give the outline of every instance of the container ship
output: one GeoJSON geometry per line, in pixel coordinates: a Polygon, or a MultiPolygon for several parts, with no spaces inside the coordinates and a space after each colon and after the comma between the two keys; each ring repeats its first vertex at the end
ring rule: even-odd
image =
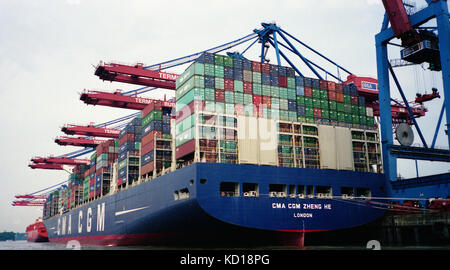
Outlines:
{"type": "Polygon", "coordinates": [[[386,180],[383,173],[378,126],[374,121],[373,110],[365,104],[364,96],[359,96],[356,85],[296,76],[293,68],[217,54],[203,53],[176,80],[176,102],[153,101],[119,133],[119,138],[108,140],[98,145],[89,165],[77,165],[70,176],[67,188],[56,190],[47,197],[43,215],[50,242],[61,243],[76,240],[82,244],[105,245],[217,245],[221,244],[242,245],[300,245],[306,233],[333,231],[360,226],[378,220],[386,210],[376,206],[379,198],[386,197],[386,180]]]}
{"type": "Polygon", "coordinates": [[[49,241],[48,236],[48,234],[44,224],[41,219],[37,219],[34,223],[26,227],[26,237],[28,242],[47,242],[49,241]]]}

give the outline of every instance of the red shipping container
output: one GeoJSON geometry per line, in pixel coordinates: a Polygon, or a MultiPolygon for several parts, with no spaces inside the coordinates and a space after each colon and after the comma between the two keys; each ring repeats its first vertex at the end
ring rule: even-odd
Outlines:
{"type": "Polygon", "coordinates": [[[316,117],[322,117],[322,109],[318,108],[313,108],[313,116],[316,117]]]}
{"type": "Polygon", "coordinates": [[[336,83],[332,81],[329,81],[327,82],[328,86],[328,90],[330,90],[335,91],[336,89],[336,83]]]}
{"type": "Polygon", "coordinates": [[[89,181],[89,185],[91,186],[95,184],[95,178],[91,178],[89,181]]]}
{"type": "Polygon", "coordinates": [[[270,74],[270,64],[268,63],[261,63],[261,72],[266,74],[270,74]]]}
{"type": "Polygon", "coordinates": [[[253,108],[253,116],[256,117],[262,117],[263,114],[262,110],[262,106],[260,105],[254,105],[253,108]]]}
{"type": "Polygon", "coordinates": [[[262,96],[260,95],[253,95],[253,104],[256,105],[262,104],[262,96]]]}
{"type": "Polygon", "coordinates": [[[342,93],[336,93],[336,101],[339,102],[343,103],[344,101],[344,94],[342,93]]]}
{"type": "Polygon", "coordinates": [[[141,156],[143,156],[151,151],[155,150],[154,149],[154,140],[151,141],[146,144],[142,146],[141,151],[141,156]]]}
{"type": "Polygon", "coordinates": [[[335,91],[338,93],[343,93],[343,84],[338,83],[336,84],[335,85],[335,91]]]}
{"type": "Polygon", "coordinates": [[[235,114],[238,115],[243,116],[244,114],[244,105],[242,104],[235,104],[235,114]]]}
{"type": "Polygon", "coordinates": [[[154,167],[154,162],[153,161],[146,164],[141,167],[141,175],[144,175],[149,173],[153,171],[154,167]]]}
{"type": "Polygon", "coordinates": [[[152,110],[153,112],[155,105],[153,101],[152,103],[148,104],[142,111],[142,118],[143,118],[148,115],[152,110]]]}
{"type": "Polygon", "coordinates": [[[154,140],[154,136],[156,135],[157,136],[161,136],[162,132],[163,131],[157,130],[152,130],[152,131],[143,137],[142,137],[141,141],[141,145],[145,145],[149,143],[149,142],[154,140]]]}
{"type": "MultiPolygon", "coordinates": [[[[119,139],[119,146],[123,145],[125,142],[130,141],[134,141],[134,134],[132,133],[128,133],[123,136],[123,137],[119,139]]],[[[109,148],[109,146],[107,147],[109,148]]],[[[109,149],[107,150],[109,151],[109,149]]]]}
{"type": "Polygon", "coordinates": [[[328,99],[331,100],[336,101],[336,92],[334,91],[330,91],[329,89],[328,94],[328,99]]]}
{"type": "Polygon", "coordinates": [[[266,108],[271,108],[271,97],[263,96],[262,99],[262,104],[265,105],[266,108]]]}
{"type": "Polygon", "coordinates": [[[312,97],[312,88],[310,87],[306,87],[305,85],[304,90],[304,96],[307,97],[312,97]]]}
{"type": "Polygon", "coordinates": [[[248,82],[243,82],[243,92],[246,94],[252,94],[252,83],[248,82]]]}
{"type": "Polygon", "coordinates": [[[154,100],[154,110],[162,110],[162,103],[164,103],[160,100],[154,100]]]}
{"type": "Polygon", "coordinates": [[[278,81],[279,79],[279,86],[282,87],[287,87],[287,77],[285,76],[279,76],[278,81]]]}
{"type": "Polygon", "coordinates": [[[328,81],[324,80],[320,80],[319,83],[319,88],[324,90],[328,90],[328,81]]]}
{"type": "Polygon", "coordinates": [[[175,152],[176,158],[177,159],[178,159],[185,156],[186,155],[194,152],[195,150],[195,139],[185,143],[182,145],[176,148],[176,154],[175,152]]]}
{"type": "Polygon", "coordinates": [[[122,178],[118,178],[117,185],[118,186],[122,185],[122,178]]]}
{"type": "Polygon", "coordinates": [[[224,79],[224,90],[233,91],[234,91],[234,80],[232,79],[224,79]]]}
{"type": "Polygon", "coordinates": [[[351,104],[354,105],[358,105],[358,96],[351,96],[351,104]]]}
{"type": "Polygon", "coordinates": [[[259,62],[252,61],[252,71],[257,72],[261,72],[261,63],[259,62]]]}
{"type": "Polygon", "coordinates": [[[216,89],[215,92],[215,101],[218,102],[225,102],[225,93],[224,95],[225,91],[224,90],[220,90],[216,89]]]}

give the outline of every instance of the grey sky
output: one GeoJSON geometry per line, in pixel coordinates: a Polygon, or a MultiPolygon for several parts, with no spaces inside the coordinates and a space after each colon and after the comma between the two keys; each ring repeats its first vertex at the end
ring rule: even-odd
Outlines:
{"type": "MultiPolygon", "coordinates": [[[[59,171],[33,170],[27,167],[31,157],[38,155],[58,155],[79,149],[74,147],[61,147],[52,142],[56,136],[63,135],[60,129],[65,123],[83,124],[104,122],[129,114],[135,111],[103,107],[87,106],[79,100],[79,93],[84,89],[112,90],[116,89],[131,90],[140,87],[117,83],[101,82],[94,74],[94,66],[100,61],[118,61],[128,63],[142,62],[149,65],[177,58],[216,46],[249,34],[263,22],[275,22],[287,31],[358,75],[376,77],[375,45],[374,36],[380,29],[384,11],[381,1],[371,0],[328,0],[308,1],[304,0],[250,1],[229,0],[225,1],[102,1],[70,0],[12,1],[0,0],[0,84],[2,131],[0,135],[1,163],[0,176],[0,230],[24,231],[26,226],[41,214],[41,208],[11,206],[14,195],[34,192],[67,179],[67,173],[59,171]]],[[[414,77],[415,68],[405,68],[398,71],[402,74],[401,81],[407,85],[407,95],[411,100],[426,82],[441,81],[441,75],[424,75],[422,85],[414,77]]],[[[428,105],[430,112],[428,117],[419,121],[428,137],[432,136],[442,100],[435,100],[428,105]]],[[[427,174],[449,170],[448,164],[436,164],[420,163],[420,168],[427,174]]],[[[412,162],[403,162],[398,169],[406,176],[414,176],[415,170],[412,162]]],[[[259,52],[256,48],[247,57],[256,60],[259,52]]],[[[440,134],[437,145],[446,146],[446,139],[440,134]]],[[[187,66],[171,69],[173,73],[181,73],[187,66]]],[[[393,58],[399,58],[398,52],[393,52],[393,58]]],[[[155,92],[145,96],[161,96],[155,92]]],[[[159,91],[170,95],[170,91],[159,91]]]]}

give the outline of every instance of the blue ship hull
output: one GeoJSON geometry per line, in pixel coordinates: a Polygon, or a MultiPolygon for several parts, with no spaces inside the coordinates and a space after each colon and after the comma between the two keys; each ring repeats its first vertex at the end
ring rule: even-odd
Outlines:
{"type": "Polygon", "coordinates": [[[386,197],[386,184],[384,175],[364,172],[275,167],[267,166],[210,163],[196,163],[191,165],[113,194],[85,204],[60,215],[44,220],[51,242],[66,243],[71,240],[76,240],[83,244],[106,245],[180,245],[203,244],[260,245],[297,245],[306,232],[328,231],[354,227],[369,223],[381,217],[386,211],[373,205],[377,197],[386,197]],[[327,186],[332,188],[332,198],[315,198],[283,197],[271,197],[269,188],[272,184],[291,186],[327,186]],[[371,191],[372,200],[341,199],[341,187],[365,188],[371,191]],[[237,183],[239,196],[224,196],[220,191],[222,181],[237,183]],[[258,195],[254,197],[243,196],[243,183],[252,183],[258,185],[258,195]]]}

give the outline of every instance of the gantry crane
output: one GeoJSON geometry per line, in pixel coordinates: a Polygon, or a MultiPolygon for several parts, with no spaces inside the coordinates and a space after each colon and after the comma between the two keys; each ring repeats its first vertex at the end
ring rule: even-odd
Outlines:
{"type": "MultiPolygon", "coordinates": [[[[384,170],[388,180],[397,182],[397,159],[429,160],[433,161],[450,162],[450,149],[436,149],[435,144],[443,116],[446,111],[446,127],[450,127],[450,31],[448,1],[442,0],[426,0],[427,6],[413,14],[408,15],[402,0],[382,0],[386,11],[381,31],[375,37],[376,45],[380,116],[380,127],[384,170]],[[401,48],[400,55],[402,60],[414,64],[428,63],[430,71],[441,71],[443,86],[443,103],[439,118],[437,120],[436,129],[430,146],[423,135],[412,109],[409,105],[399,80],[388,58],[388,45],[393,45],[401,48]],[[391,110],[390,74],[397,88],[408,111],[409,116],[424,147],[415,147],[404,144],[399,139],[400,145],[394,144],[393,129],[393,119],[391,110]],[[424,24],[435,19],[436,27],[432,27],[424,24]],[[401,45],[391,42],[397,38],[401,40],[401,45]]],[[[416,102],[420,104],[427,100],[438,97],[437,88],[430,96],[416,97],[416,102]]],[[[450,137],[446,129],[448,145],[450,148],[450,137]]],[[[405,133],[412,133],[411,129],[405,133]]],[[[437,180],[432,177],[430,181],[437,180]]]]}

